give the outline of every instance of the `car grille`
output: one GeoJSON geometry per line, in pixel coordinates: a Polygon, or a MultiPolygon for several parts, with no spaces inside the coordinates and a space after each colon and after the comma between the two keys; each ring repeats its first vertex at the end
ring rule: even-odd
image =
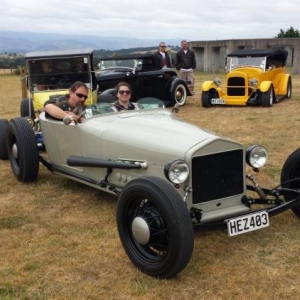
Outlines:
{"type": "Polygon", "coordinates": [[[193,197],[193,203],[195,204],[199,203],[241,194],[244,192],[244,164],[243,149],[231,151],[197,157],[194,157],[192,161],[192,175],[193,197]]]}
{"type": "Polygon", "coordinates": [[[244,96],[245,94],[245,79],[242,77],[230,77],[229,79],[228,77],[227,90],[227,95],[230,96],[244,96]]]}

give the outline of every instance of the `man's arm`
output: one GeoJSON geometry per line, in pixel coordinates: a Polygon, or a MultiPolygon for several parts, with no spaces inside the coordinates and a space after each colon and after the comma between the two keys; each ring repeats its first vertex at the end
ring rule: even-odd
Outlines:
{"type": "Polygon", "coordinates": [[[195,54],[193,50],[192,53],[192,69],[195,70],[196,68],[196,63],[195,54]]]}
{"type": "Polygon", "coordinates": [[[180,68],[179,63],[180,59],[179,52],[177,52],[175,59],[175,67],[178,71],[180,68]]]}
{"type": "Polygon", "coordinates": [[[72,112],[63,110],[57,106],[51,103],[45,105],[44,109],[48,114],[54,118],[59,119],[63,119],[68,116],[72,116],[76,121],[79,121],[80,117],[72,112]]]}

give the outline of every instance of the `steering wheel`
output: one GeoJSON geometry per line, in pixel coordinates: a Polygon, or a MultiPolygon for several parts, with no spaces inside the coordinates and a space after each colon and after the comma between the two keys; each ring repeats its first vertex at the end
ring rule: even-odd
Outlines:
{"type": "MultiPolygon", "coordinates": [[[[63,123],[66,125],[75,125],[79,123],[78,121],[74,119],[74,117],[70,115],[71,116],[64,117],[63,119],[63,123]]],[[[83,110],[78,116],[78,120],[85,114],[86,110],[83,110]]]]}
{"type": "Polygon", "coordinates": [[[84,110],[78,115],[78,119],[80,119],[86,112],[86,110],[84,110]]]}

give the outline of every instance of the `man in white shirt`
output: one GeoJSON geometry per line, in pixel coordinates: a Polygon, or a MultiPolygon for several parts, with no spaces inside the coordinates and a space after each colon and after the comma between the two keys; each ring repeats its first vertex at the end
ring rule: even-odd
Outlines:
{"type": "Polygon", "coordinates": [[[170,55],[166,52],[166,46],[164,42],[160,42],[159,44],[159,48],[157,52],[154,54],[157,55],[160,59],[162,68],[172,68],[172,63],[170,55]]]}

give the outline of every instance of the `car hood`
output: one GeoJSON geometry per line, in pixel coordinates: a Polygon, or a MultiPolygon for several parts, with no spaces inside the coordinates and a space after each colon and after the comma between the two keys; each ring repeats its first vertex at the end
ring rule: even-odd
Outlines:
{"type": "MultiPolygon", "coordinates": [[[[143,160],[147,155],[147,160],[151,159],[156,160],[159,156],[163,162],[171,157],[184,159],[186,153],[193,147],[197,146],[197,150],[201,145],[209,143],[217,139],[221,138],[194,125],[184,121],[176,117],[167,109],[157,109],[148,111],[138,111],[101,115],[87,120],[83,127],[85,132],[84,135],[86,140],[88,135],[97,133],[97,136],[101,135],[100,151],[103,158],[108,158],[112,159],[119,158],[133,158],[143,160]]],[[[90,137],[88,140],[92,139],[97,137],[90,137]]]]}

